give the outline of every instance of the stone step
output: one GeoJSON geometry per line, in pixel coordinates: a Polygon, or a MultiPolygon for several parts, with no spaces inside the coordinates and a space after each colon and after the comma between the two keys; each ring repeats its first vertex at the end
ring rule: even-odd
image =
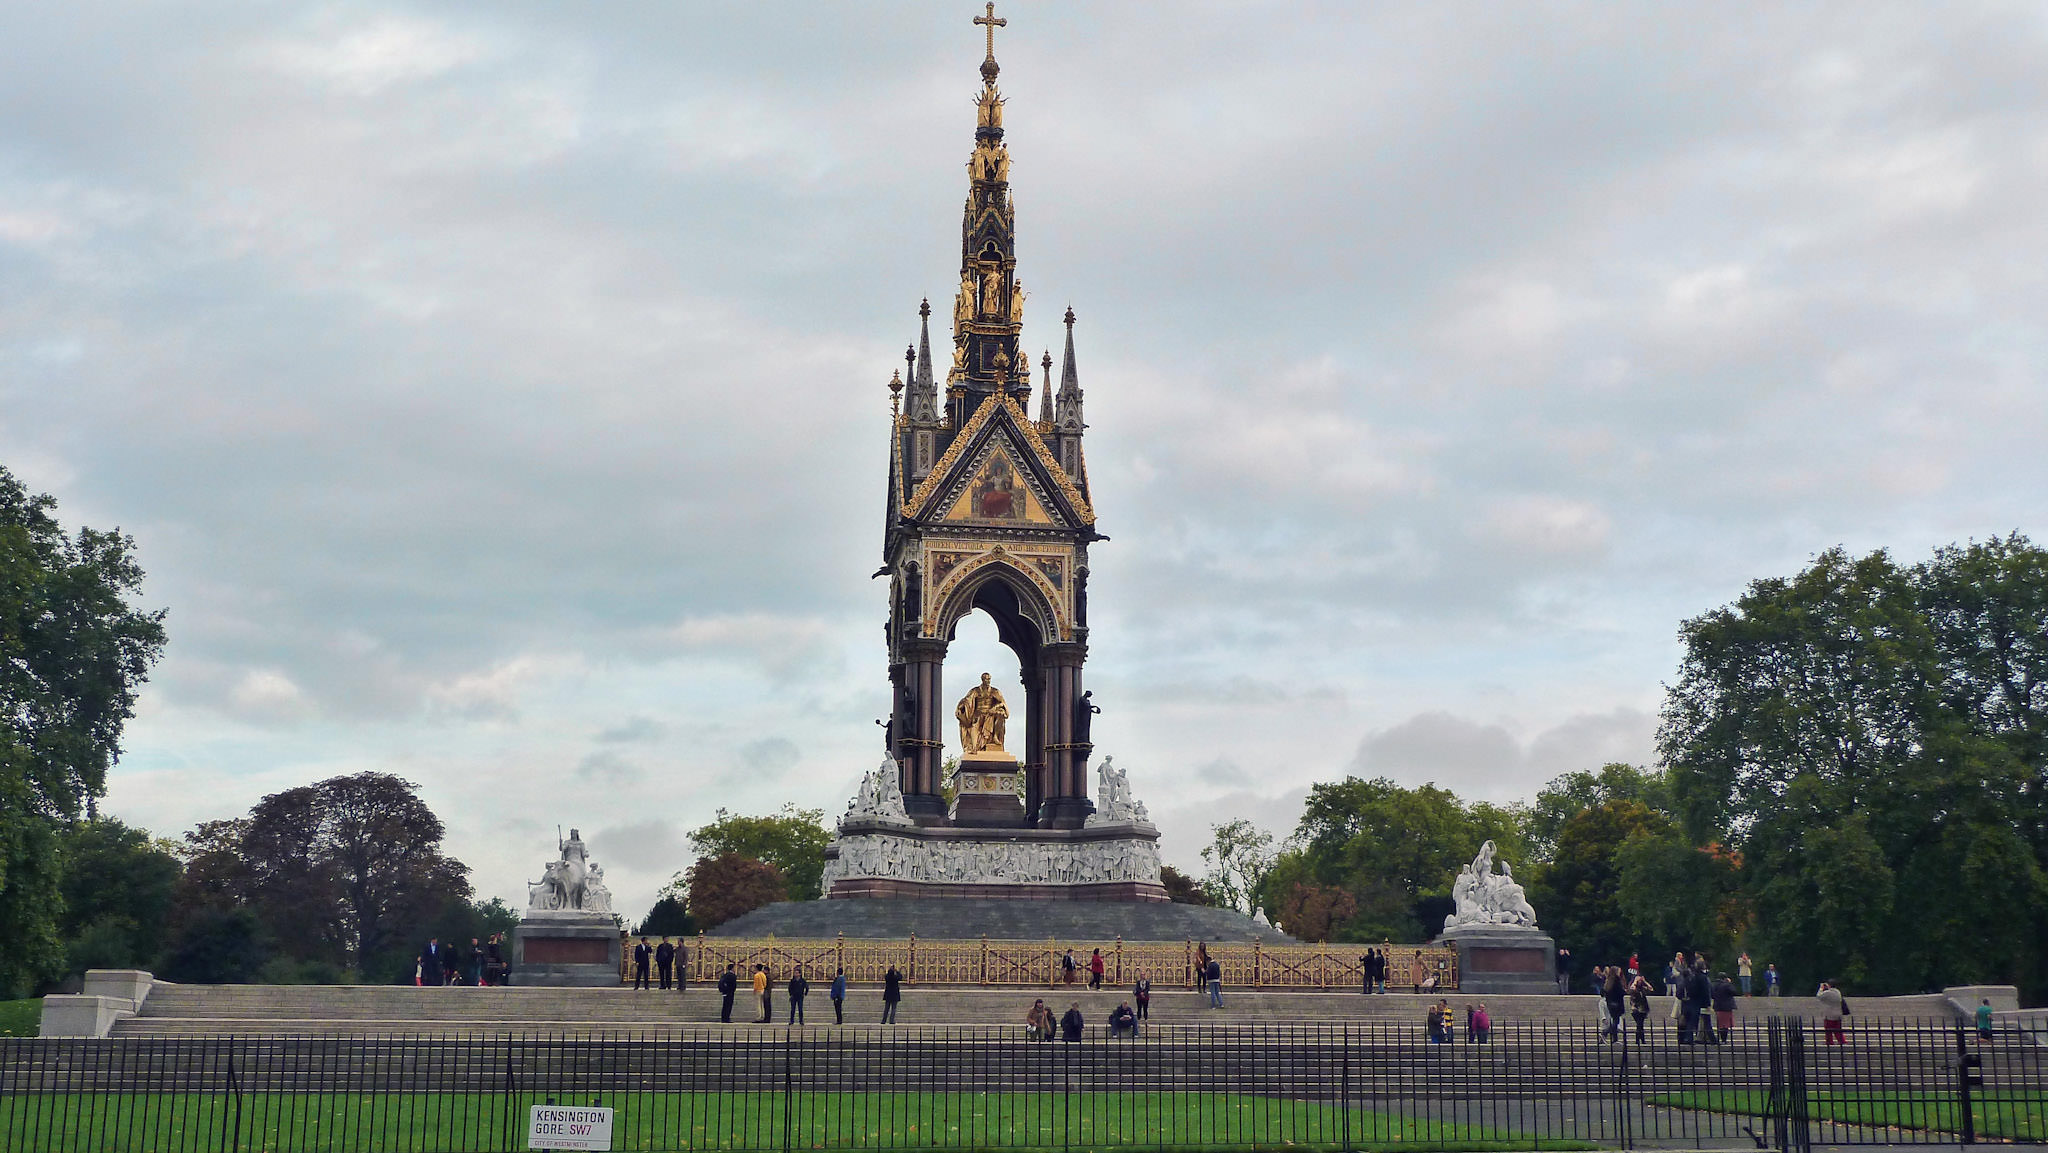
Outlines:
{"type": "MultiPolygon", "coordinates": [[[[375,1034],[467,1031],[533,1034],[659,1029],[716,1022],[720,1001],[715,989],[698,985],[685,991],[536,988],[421,988],[402,986],[194,986],[158,983],[138,1016],[115,1027],[116,1036],[224,1034],[375,1034]]],[[[1155,990],[1150,1016],[1161,1024],[1417,1023],[1434,999],[1432,995],[1280,992],[1226,989],[1223,1010],[1208,1009],[1205,996],[1188,990],[1155,990]]],[[[1128,990],[1093,991],[1064,985],[1048,989],[908,985],[897,1015],[903,1025],[1005,1025],[1021,1021],[1033,998],[1043,997],[1057,1012],[1078,1001],[1089,1020],[1100,1021],[1128,990]]],[[[1595,1022],[1599,1004],[1591,995],[1481,997],[1453,993],[1446,996],[1460,1021],[1466,1005],[1484,1001],[1497,1022],[1595,1022]]],[[[1941,1017],[1940,997],[1857,999],[1859,1020],[1941,1017]]],[[[1742,1014],[1776,1013],[1816,1017],[1820,1004],[1810,998],[1744,999],[1742,1014]]],[[[871,1023],[880,1019],[880,988],[858,985],[847,1000],[849,1023],[871,1023]]],[[[831,1021],[831,1003],[819,986],[806,1001],[806,1016],[812,1024],[831,1021]]],[[[735,1020],[750,1023],[757,1012],[749,989],[735,1000],[735,1020]]],[[[1668,1029],[1669,1001],[1654,998],[1651,1023],[1668,1029]]],[[[773,1001],[778,1020],[787,1020],[787,999],[779,988],[773,1001]]]]}

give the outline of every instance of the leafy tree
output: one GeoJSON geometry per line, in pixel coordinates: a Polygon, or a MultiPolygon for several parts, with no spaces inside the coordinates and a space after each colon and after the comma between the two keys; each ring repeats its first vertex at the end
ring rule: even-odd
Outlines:
{"type": "Polygon", "coordinates": [[[1661,831],[1625,840],[1614,852],[1615,898],[1626,922],[1637,936],[1659,942],[1657,956],[1673,951],[1706,952],[1712,959],[1731,956],[1750,919],[1748,905],[1739,892],[1740,859],[1717,845],[1697,847],[1673,825],[1661,831]]]}
{"type": "MultiPolygon", "coordinates": [[[[789,900],[811,900],[820,897],[825,848],[833,835],[825,825],[822,809],[800,809],[792,803],[767,816],[741,816],[719,808],[714,821],[689,833],[689,843],[700,859],[734,855],[772,864],[786,883],[789,900]]],[[[670,889],[687,889],[687,874],[679,874],[670,881],[670,889]]]]}
{"type": "Polygon", "coordinates": [[[65,910],[61,929],[69,943],[69,970],[75,973],[92,968],[137,966],[151,963],[163,946],[172,900],[183,870],[178,858],[142,830],[132,828],[116,819],[104,817],[71,825],[61,836],[63,871],[61,886],[65,910]]]}
{"type": "Polygon", "coordinates": [[[687,910],[685,901],[674,895],[664,894],[655,903],[634,931],[638,934],[661,936],[687,936],[698,932],[696,923],[687,910]]]}
{"type": "Polygon", "coordinates": [[[1276,905],[1277,925],[1303,941],[1329,941],[1339,927],[1351,920],[1358,911],[1356,898],[1342,888],[1300,881],[1291,885],[1276,905]]]}
{"type": "Polygon", "coordinates": [[[701,928],[708,930],[755,909],[787,899],[787,883],[775,865],[735,853],[726,853],[718,856],[700,859],[685,874],[689,913],[701,928]]]}
{"type": "Polygon", "coordinates": [[[31,495],[10,473],[0,468],[0,942],[0,993],[25,990],[56,975],[62,964],[61,930],[62,902],[57,841],[57,824],[93,814],[140,687],[164,646],[163,611],[145,612],[130,605],[144,578],[127,535],[84,528],[67,537],[52,514],[56,503],[47,495],[31,495]]]}
{"type": "Polygon", "coordinates": [[[1348,777],[1341,781],[1313,785],[1291,842],[1299,858],[1284,853],[1268,885],[1277,907],[1296,883],[1338,888],[1350,895],[1356,911],[1332,933],[1339,941],[1421,940],[1440,928],[1452,880],[1485,840],[1494,840],[1501,857],[1511,862],[1523,859],[1522,810],[1485,803],[1466,804],[1450,791],[1432,784],[1407,789],[1389,780],[1348,777]]]}
{"type": "Polygon", "coordinates": [[[1737,602],[1684,623],[1686,655],[1664,711],[1659,738],[1677,810],[1695,843],[1722,842],[1741,855],[1741,892],[1755,912],[1756,948],[1802,979],[1837,978],[1880,990],[1910,990],[1961,980],[2013,981],[2037,996],[2048,984],[2041,940],[2048,931],[2048,837],[2043,834],[2048,761],[2048,554],[2017,536],[1942,550],[1924,564],[1903,569],[1881,551],[1858,558],[1834,548],[1792,578],[1755,581],[1737,602]]]}
{"type": "Polygon", "coordinates": [[[1528,851],[1534,860],[1550,860],[1564,824],[1581,812],[1611,800],[1636,801],[1657,812],[1668,814],[1674,812],[1668,783],[1663,772],[1622,763],[1610,763],[1595,771],[1575,771],[1556,777],[1538,792],[1535,804],[1529,811],[1525,828],[1528,851]]]}
{"type": "Polygon", "coordinates": [[[1198,881],[1170,865],[1163,865],[1160,872],[1161,882],[1172,902],[1207,906],[1211,902],[1198,881]]]}
{"type": "Polygon", "coordinates": [[[1212,904],[1246,913],[1252,912],[1263,880],[1273,861],[1273,834],[1259,828],[1247,819],[1240,818],[1212,827],[1212,843],[1200,851],[1206,870],[1202,885],[1212,904]]]}
{"type": "Polygon", "coordinates": [[[201,907],[182,921],[168,944],[158,975],[168,980],[184,983],[250,983],[256,981],[271,959],[272,943],[256,913],[247,907],[201,907]]]}
{"type": "Polygon", "coordinates": [[[1588,808],[1568,820],[1560,831],[1554,857],[1530,884],[1530,899],[1549,932],[1572,952],[1573,977],[1584,977],[1593,965],[1624,962],[1632,952],[1655,957],[1661,943],[1637,931],[1625,914],[1619,899],[1620,881],[1617,857],[1634,839],[1660,836],[1672,828],[1670,820],[1637,801],[1611,800],[1588,808]]]}
{"type": "Polygon", "coordinates": [[[387,774],[365,772],[265,796],[244,824],[203,827],[216,843],[239,831],[234,844],[210,843],[198,848],[189,866],[203,884],[218,885],[225,894],[253,906],[281,951],[297,960],[326,962],[378,981],[410,965],[415,942],[450,903],[465,904],[471,896],[467,867],[441,852],[444,825],[416,794],[417,785],[387,774]]]}

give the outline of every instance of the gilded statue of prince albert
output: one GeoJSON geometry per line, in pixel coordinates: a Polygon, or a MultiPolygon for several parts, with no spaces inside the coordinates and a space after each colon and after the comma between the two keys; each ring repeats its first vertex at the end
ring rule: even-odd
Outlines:
{"type": "Polygon", "coordinates": [[[990,673],[983,673],[979,685],[962,698],[956,708],[956,718],[959,723],[963,756],[986,752],[1002,753],[1009,710],[1001,692],[992,686],[990,673]]]}

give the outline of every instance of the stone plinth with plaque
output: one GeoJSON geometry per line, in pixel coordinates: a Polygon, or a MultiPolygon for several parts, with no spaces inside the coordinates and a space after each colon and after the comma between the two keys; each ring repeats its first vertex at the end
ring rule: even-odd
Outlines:
{"type": "Polygon", "coordinates": [[[1535,913],[1506,861],[1499,862],[1500,872],[1495,873],[1496,846],[1490,839],[1453,882],[1454,910],[1437,942],[1457,948],[1460,962],[1460,992],[1486,994],[1555,993],[1555,940],[1537,928],[1535,913]]]}
{"type": "Polygon", "coordinates": [[[602,867],[589,859],[579,830],[571,829],[568,839],[558,842],[559,858],[546,866],[542,881],[529,884],[529,903],[512,935],[511,978],[515,985],[594,987],[616,986],[620,979],[622,952],[620,929],[613,915],[602,867]]]}
{"type": "Polygon", "coordinates": [[[1018,827],[1024,825],[1022,768],[1014,757],[1000,750],[970,754],[963,757],[953,779],[956,792],[950,815],[954,826],[975,827],[1018,827]]]}

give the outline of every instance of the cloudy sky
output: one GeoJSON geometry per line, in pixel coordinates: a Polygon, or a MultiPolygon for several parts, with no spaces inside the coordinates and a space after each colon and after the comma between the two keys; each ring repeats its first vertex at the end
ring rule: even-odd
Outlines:
{"type": "MultiPolygon", "coordinates": [[[[561,823],[581,827],[632,909],[688,860],[681,834],[720,807],[759,812],[789,800],[834,811],[877,758],[886,691],[878,562],[887,378],[914,334],[918,299],[951,289],[981,42],[972,4],[525,4],[11,5],[0,28],[0,461],[78,522],[133,532],[173,641],[142,702],[106,807],[165,835],[322,776],[378,768],[419,781],[484,894],[519,898],[561,823]]],[[[1836,543],[1918,559],[1940,543],[2043,526],[2048,226],[2048,16],[2039,5],[1012,4],[1000,39],[1030,343],[1054,345],[1062,306],[1074,305],[1097,509],[1091,683],[1105,708],[1096,736],[1163,820],[1169,860],[1191,866],[1211,820],[1248,813],[1285,832],[1307,783],[1357,771],[1513,800],[1560,771],[1647,756],[1680,622],[1836,543]]],[[[958,687],[1000,659],[989,624],[965,625],[947,680],[958,687]]]]}

